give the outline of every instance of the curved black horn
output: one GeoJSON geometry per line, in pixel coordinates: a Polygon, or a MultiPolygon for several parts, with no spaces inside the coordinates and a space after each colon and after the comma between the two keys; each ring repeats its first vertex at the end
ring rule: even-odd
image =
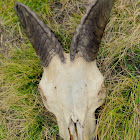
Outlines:
{"type": "Polygon", "coordinates": [[[49,63],[52,57],[57,53],[58,53],[60,58],[63,63],[64,59],[64,58],[62,46],[58,40],[55,36],[54,34],[44,23],[37,15],[26,6],[23,4],[19,2],[18,1],[15,5],[15,10],[24,29],[26,34],[33,46],[43,66],[44,67],[48,66],[49,63]]]}
{"type": "Polygon", "coordinates": [[[115,0],[94,0],[94,1],[90,6],[87,11],[87,12],[82,19],[81,22],[76,29],[71,45],[70,50],[70,54],[71,60],[74,60],[76,54],[79,53],[85,60],[90,61],[94,61],[96,58],[99,48],[99,47],[103,34],[105,28],[111,11],[113,4],[115,0]]]}

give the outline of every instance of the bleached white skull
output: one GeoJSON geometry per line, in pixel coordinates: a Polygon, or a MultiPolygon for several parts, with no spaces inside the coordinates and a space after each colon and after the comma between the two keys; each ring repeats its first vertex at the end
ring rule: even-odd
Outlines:
{"type": "Polygon", "coordinates": [[[98,69],[96,65],[96,61],[90,62],[90,63],[86,61],[81,57],[76,58],[74,62],[71,62],[69,58],[69,54],[64,54],[65,58],[66,59],[64,64],[60,62],[57,55],[52,59],[50,65],[49,63],[49,67],[44,68],[44,71],[42,79],[39,85],[41,96],[42,94],[43,101],[45,106],[49,111],[54,113],[56,115],[59,128],[61,136],[66,140],[73,136],[74,140],[78,139],[81,140],[83,139],[88,140],[90,135],[91,136],[94,132],[95,126],[95,120],[94,113],[97,108],[103,103],[103,99],[105,98],[105,94],[103,86],[104,78],[98,69]]]}
{"type": "Polygon", "coordinates": [[[96,58],[100,43],[114,0],[97,0],[92,2],[88,9],[86,14],[82,19],[75,32],[71,45],[70,50],[70,55],[63,52],[62,46],[51,30],[38,18],[36,14],[23,4],[18,2],[15,6],[15,10],[27,35],[31,42],[43,66],[44,72],[41,80],[39,85],[39,89],[45,106],[50,112],[54,113],[57,119],[60,134],[63,139],[68,140],[88,140],[94,132],[95,128],[95,115],[94,113],[97,108],[102,105],[105,95],[104,82],[104,78],[97,67],[96,62],[96,58]]]}

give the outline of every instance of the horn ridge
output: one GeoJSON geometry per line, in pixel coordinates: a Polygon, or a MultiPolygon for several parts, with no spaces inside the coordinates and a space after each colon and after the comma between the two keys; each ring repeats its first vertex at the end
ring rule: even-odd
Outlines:
{"type": "Polygon", "coordinates": [[[51,59],[55,54],[59,54],[60,59],[63,63],[64,62],[64,58],[62,45],[58,39],[52,31],[37,15],[26,6],[23,4],[19,2],[18,1],[15,5],[15,11],[17,14],[26,34],[34,48],[41,62],[43,67],[47,67],[48,66],[51,59]]]}
{"type": "Polygon", "coordinates": [[[75,57],[76,53],[77,54],[83,57],[87,61],[94,61],[96,58],[99,48],[99,47],[103,34],[105,28],[111,11],[111,9],[115,0],[94,0],[89,6],[86,13],[81,20],[80,24],[77,27],[72,40],[70,48],[70,55],[71,61],[73,61],[75,57]]]}

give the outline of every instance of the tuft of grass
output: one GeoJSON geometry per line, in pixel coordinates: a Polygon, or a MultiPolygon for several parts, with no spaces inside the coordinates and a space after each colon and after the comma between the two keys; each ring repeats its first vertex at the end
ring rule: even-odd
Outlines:
{"type": "MultiPolygon", "coordinates": [[[[0,139],[5,140],[32,139],[30,140],[50,139],[58,139],[58,127],[56,121],[55,116],[48,112],[43,105],[40,95],[37,90],[37,86],[40,80],[43,71],[39,61],[31,45],[25,35],[13,8],[15,3],[17,0],[6,0],[4,1],[0,1],[0,77],[0,139]]],[[[105,82],[107,94],[106,100],[103,106],[96,111],[98,115],[97,126],[95,133],[93,135],[98,135],[100,140],[108,140],[113,139],[117,140],[121,139],[134,140],[139,140],[139,115],[140,89],[139,76],[140,64],[139,66],[140,58],[140,39],[140,1],[136,0],[117,0],[111,14],[110,20],[106,28],[105,35],[101,42],[99,54],[97,59],[99,68],[106,78],[105,82]]],[[[23,0],[18,0],[21,2],[25,4],[35,11],[56,34],[58,36],[62,43],[66,52],[69,52],[69,48],[74,31],[84,13],[87,2],[86,0],[77,0],[73,1],[67,0],[29,0],[31,1],[23,0]]]]}

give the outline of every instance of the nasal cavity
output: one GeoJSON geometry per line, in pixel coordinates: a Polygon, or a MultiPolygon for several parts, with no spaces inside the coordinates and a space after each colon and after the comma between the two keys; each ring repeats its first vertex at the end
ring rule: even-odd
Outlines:
{"type": "Polygon", "coordinates": [[[78,139],[82,140],[82,136],[82,135],[81,136],[78,134],[82,134],[82,133],[79,133],[83,130],[82,129],[80,130],[78,126],[80,126],[80,124],[78,120],[77,119],[76,124],[72,119],[68,128],[70,139],[71,140],[78,140],[78,139]]]}
{"type": "Polygon", "coordinates": [[[74,123],[75,130],[77,138],[78,138],[77,126],[77,125],[78,124],[74,123]]]}
{"type": "Polygon", "coordinates": [[[74,138],[70,131],[69,127],[68,129],[70,137],[70,140],[74,140],[74,138]]]}

